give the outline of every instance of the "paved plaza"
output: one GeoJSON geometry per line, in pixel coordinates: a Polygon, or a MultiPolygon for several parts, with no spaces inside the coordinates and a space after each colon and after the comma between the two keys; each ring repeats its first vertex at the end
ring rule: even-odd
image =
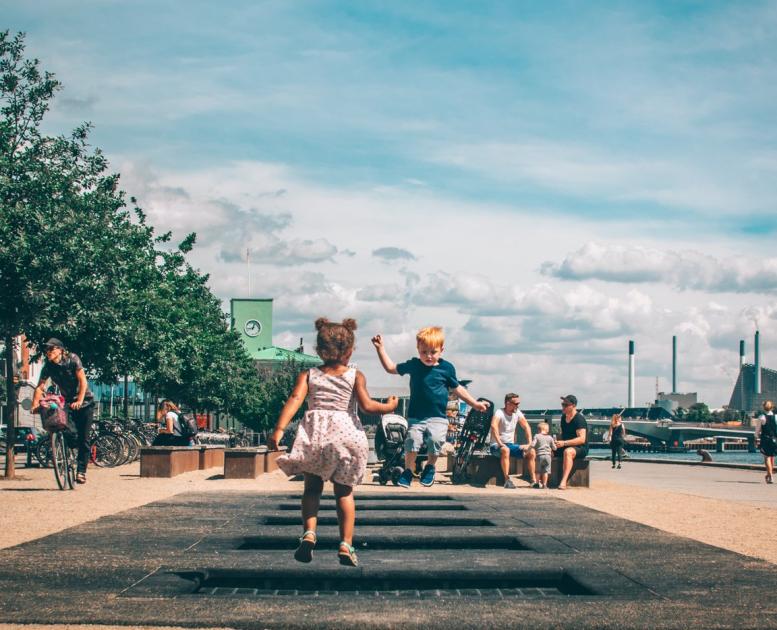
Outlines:
{"type": "MultiPolygon", "coordinates": [[[[767,627],[774,624],[777,607],[769,595],[777,590],[777,566],[575,504],[548,490],[462,492],[440,483],[428,492],[372,487],[359,495],[355,544],[362,564],[358,568],[340,567],[335,556],[338,539],[333,499],[326,495],[322,505],[319,543],[311,565],[296,564],[291,555],[299,532],[299,491],[262,492],[239,490],[183,492],[0,551],[0,623],[142,625],[202,627],[509,627],[767,627]]],[[[618,471],[624,484],[633,475],[634,492],[639,492],[639,469],[618,471]]],[[[654,480],[675,466],[651,466],[654,480]]],[[[586,489],[566,493],[585,498],[586,489]]],[[[597,464],[601,477],[611,475],[597,464]]]]}

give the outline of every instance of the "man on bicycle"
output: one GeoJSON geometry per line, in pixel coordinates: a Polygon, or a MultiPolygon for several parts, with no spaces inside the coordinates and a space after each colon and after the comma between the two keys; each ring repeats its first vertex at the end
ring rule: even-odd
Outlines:
{"type": "Polygon", "coordinates": [[[38,412],[40,401],[45,392],[46,384],[49,379],[58,387],[67,404],[71,421],[75,424],[77,435],[76,439],[78,448],[76,481],[81,484],[86,483],[86,473],[90,452],[89,437],[94,415],[94,397],[89,388],[82,362],[76,354],[67,351],[61,341],[53,337],[46,342],[45,349],[46,360],[33,396],[32,413],[38,412]]]}

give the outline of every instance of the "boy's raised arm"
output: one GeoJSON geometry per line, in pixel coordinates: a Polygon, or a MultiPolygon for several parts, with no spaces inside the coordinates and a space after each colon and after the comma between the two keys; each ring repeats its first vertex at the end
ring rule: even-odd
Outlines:
{"type": "Polygon", "coordinates": [[[398,374],[396,364],[391,360],[386,351],[383,343],[382,336],[379,334],[372,338],[372,342],[376,349],[380,361],[385,371],[391,374],[398,374]]]}
{"type": "Polygon", "coordinates": [[[479,412],[483,412],[487,410],[487,406],[485,403],[477,401],[468,391],[468,390],[461,385],[460,385],[454,390],[457,396],[479,412]]]}

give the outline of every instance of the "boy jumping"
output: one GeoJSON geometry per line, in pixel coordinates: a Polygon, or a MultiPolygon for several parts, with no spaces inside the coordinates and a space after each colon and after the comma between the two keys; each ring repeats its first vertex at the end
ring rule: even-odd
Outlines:
{"type": "Polygon", "coordinates": [[[486,411],[487,405],[474,399],[471,395],[457,380],[455,366],[441,357],[444,347],[444,334],[441,327],[428,327],[420,330],[416,337],[419,356],[396,365],[388,356],[380,333],[371,339],[383,367],[389,374],[410,375],[410,398],[408,412],[408,428],[405,444],[405,468],[398,482],[399,486],[406,488],[411,486],[416,459],[422,444],[426,443],[428,456],[427,463],[420,475],[420,483],[427,487],[432,486],[435,479],[435,464],[447,434],[448,422],[446,411],[450,388],[461,399],[478,411],[486,411]]]}

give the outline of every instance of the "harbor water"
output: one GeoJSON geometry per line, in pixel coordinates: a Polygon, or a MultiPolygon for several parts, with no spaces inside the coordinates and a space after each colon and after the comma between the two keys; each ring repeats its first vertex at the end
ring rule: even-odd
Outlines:
{"type": "MultiPolygon", "coordinates": [[[[701,461],[701,456],[694,451],[669,453],[665,452],[630,452],[626,451],[624,461],[656,460],[677,461],[701,461]]],[[[760,452],[752,453],[745,451],[732,451],[717,453],[712,449],[708,451],[714,463],[747,464],[763,465],[763,457],[760,452]]],[[[589,455],[593,457],[610,457],[610,448],[590,448],[589,455]]]]}

